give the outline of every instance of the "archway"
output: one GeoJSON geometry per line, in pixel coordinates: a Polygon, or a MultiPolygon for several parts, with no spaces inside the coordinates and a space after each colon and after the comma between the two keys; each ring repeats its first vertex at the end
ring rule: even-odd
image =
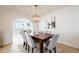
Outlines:
{"type": "Polygon", "coordinates": [[[18,45],[19,44],[23,43],[23,39],[21,33],[20,35],[20,30],[31,30],[32,31],[31,34],[33,31],[33,22],[31,20],[24,18],[17,18],[13,23],[13,43],[18,45]]]}

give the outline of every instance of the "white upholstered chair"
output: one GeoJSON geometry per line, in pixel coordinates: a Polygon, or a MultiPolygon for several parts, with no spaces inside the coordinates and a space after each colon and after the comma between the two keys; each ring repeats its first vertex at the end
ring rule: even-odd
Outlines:
{"type": "Polygon", "coordinates": [[[54,50],[55,54],[56,52],[56,48],[57,42],[59,35],[60,34],[56,34],[53,36],[52,37],[49,42],[48,44],[44,44],[44,47],[48,49],[51,54],[51,50],[54,50]]]}
{"type": "Polygon", "coordinates": [[[29,48],[32,48],[32,54],[34,52],[34,48],[36,48],[36,47],[38,43],[37,43],[32,39],[31,35],[27,34],[26,35],[26,36],[28,44],[28,51],[29,53],[29,48]]]}
{"type": "Polygon", "coordinates": [[[23,48],[25,46],[26,51],[27,50],[27,46],[28,44],[26,36],[24,31],[22,29],[20,32],[22,36],[24,42],[23,43],[23,48]]]}

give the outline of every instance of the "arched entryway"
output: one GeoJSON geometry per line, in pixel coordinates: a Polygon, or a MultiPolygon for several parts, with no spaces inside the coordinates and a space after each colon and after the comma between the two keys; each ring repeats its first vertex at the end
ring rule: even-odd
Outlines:
{"type": "Polygon", "coordinates": [[[20,33],[20,30],[31,30],[33,33],[33,22],[31,20],[24,18],[17,18],[13,23],[13,43],[18,45],[19,44],[23,43],[23,39],[20,33]]]}

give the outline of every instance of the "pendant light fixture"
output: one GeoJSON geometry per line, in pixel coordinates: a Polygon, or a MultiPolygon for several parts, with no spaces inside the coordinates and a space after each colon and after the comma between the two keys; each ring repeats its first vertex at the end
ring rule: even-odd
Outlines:
{"type": "Polygon", "coordinates": [[[38,22],[40,18],[40,16],[38,14],[38,5],[34,5],[35,9],[35,15],[33,16],[33,20],[36,22],[38,22]]]}

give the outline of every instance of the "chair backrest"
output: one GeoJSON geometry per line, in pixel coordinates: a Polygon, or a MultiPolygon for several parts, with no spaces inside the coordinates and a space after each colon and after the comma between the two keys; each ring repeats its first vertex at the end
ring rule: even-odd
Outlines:
{"type": "Polygon", "coordinates": [[[24,41],[27,42],[27,39],[24,31],[22,29],[21,32],[20,32],[24,41]]]}
{"type": "Polygon", "coordinates": [[[52,37],[50,40],[50,42],[48,46],[48,49],[54,49],[52,48],[56,47],[57,42],[59,35],[60,34],[57,34],[53,36],[52,37]]]}
{"type": "Polygon", "coordinates": [[[32,35],[30,35],[26,33],[26,36],[28,44],[30,47],[35,47],[35,44],[31,36],[32,35]]]}

